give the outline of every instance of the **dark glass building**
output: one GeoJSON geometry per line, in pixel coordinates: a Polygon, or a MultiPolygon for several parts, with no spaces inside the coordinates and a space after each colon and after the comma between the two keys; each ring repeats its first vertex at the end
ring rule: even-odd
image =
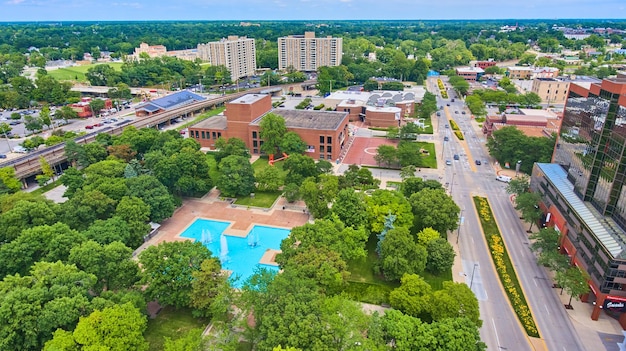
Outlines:
{"type": "Polygon", "coordinates": [[[531,188],[541,193],[546,214],[546,224],[553,226],[562,233],[561,251],[571,256],[572,263],[589,273],[591,293],[583,297],[583,301],[596,302],[591,318],[597,320],[602,309],[619,319],[622,326],[626,328],[626,289],[626,93],[626,76],[580,85],[571,83],[561,127],[551,164],[535,164],[531,180],[531,188]]]}

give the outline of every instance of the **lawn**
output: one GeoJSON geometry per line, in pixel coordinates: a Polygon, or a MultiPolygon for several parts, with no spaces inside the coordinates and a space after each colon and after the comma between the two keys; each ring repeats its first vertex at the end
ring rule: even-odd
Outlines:
{"type": "MultiPolygon", "coordinates": [[[[97,64],[89,64],[91,65],[74,66],[66,68],[61,68],[53,70],[48,70],[48,75],[60,81],[77,81],[83,83],[88,82],[85,75],[88,69],[95,66],[97,64]]],[[[113,63],[106,63],[117,71],[121,71],[122,63],[117,62],[113,63]]]]}
{"type": "Polygon", "coordinates": [[[209,152],[205,155],[207,155],[207,161],[209,168],[209,175],[214,185],[216,184],[219,176],[219,172],[217,167],[217,163],[215,159],[215,156],[210,152],[209,152]]]}
{"type": "Polygon", "coordinates": [[[208,323],[204,320],[195,318],[192,315],[191,310],[187,309],[181,309],[177,310],[170,307],[164,307],[155,319],[149,319],[147,328],[144,335],[149,344],[149,351],[160,351],[164,349],[165,336],[174,339],[179,338],[192,329],[199,328],[204,329],[208,323]]]}
{"type": "Polygon", "coordinates": [[[179,131],[186,128],[194,125],[209,118],[219,114],[223,112],[225,109],[225,107],[218,107],[220,108],[215,108],[208,111],[199,115],[192,120],[181,125],[175,128],[175,130],[179,131]]]}
{"type": "Polygon", "coordinates": [[[238,197],[235,203],[236,205],[247,206],[259,207],[264,208],[269,208],[273,205],[276,200],[282,193],[282,191],[268,192],[262,192],[258,191],[254,193],[254,197],[247,196],[245,197],[238,197]]]}
{"type": "MultiPolygon", "coordinates": [[[[255,175],[257,175],[266,168],[270,166],[268,162],[268,158],[264,156],[256,160],[252,165],[255,175]]],[[[284,171],[283,166],[283,162],[278,161],[280,162],[275,162],[273,167],[277,167],[283,174],[283,176],[286,176],[287,171],[284,171]]]]}
{"type": "Polygon", "coordinates": [[[427,168],[436,169],[437,167],[437,163],[435,150],[435,146],[433,143],[423,142],[416,142],[419,146],[419,148],[428,151],[428,155],[424,154],[422,155],[423,167],[421,168],[427,168]]]}

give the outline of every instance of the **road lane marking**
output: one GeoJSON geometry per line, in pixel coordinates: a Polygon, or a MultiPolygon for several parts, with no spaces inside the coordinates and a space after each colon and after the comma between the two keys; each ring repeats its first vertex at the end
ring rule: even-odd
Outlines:
{"type": "Polygon", "coordinates": [[[547,305],[544,304],[544,306],[548,314],[550,314],[549,310],[548,309],[547,305]]]}
{"type": "Polygon", "coordinates": [[[495,333],[495,335],[498,347],[502,347],[501,346],[498,335],[497,330],[494,319],[492,317],[492,323],[495,333]]]}
{"type": "Polygon", "coordinates": [[[533,279],[533,281],[536,286],[537,287],[538,287],[537,280],[535,279],[533,279]]]}
{"type": "Polygon", "coordinates": [[[520,250],[522,257],[525,257],[523,248],[520,249],[520,250]]]}

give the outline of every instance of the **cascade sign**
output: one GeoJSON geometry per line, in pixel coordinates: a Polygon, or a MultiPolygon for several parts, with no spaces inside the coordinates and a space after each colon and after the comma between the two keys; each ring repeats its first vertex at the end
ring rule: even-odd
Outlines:
{"type": "Polygon", "coordinates": [[[626,304],[624,301],[616,300],[612,300],[609,298],[605,299],[603,309],[618,313],[626,312],[626,304]]]}

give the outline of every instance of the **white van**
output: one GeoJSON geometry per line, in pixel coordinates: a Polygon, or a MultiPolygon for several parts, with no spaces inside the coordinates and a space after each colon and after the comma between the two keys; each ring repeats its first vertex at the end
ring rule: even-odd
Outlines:
{"type": "Polygon", "coordinates": [[[510,182],[512,178],[508,176],[498,175],[496,178],[497,181],[499,181],[503,182],[508,183],[510,182]]]}

